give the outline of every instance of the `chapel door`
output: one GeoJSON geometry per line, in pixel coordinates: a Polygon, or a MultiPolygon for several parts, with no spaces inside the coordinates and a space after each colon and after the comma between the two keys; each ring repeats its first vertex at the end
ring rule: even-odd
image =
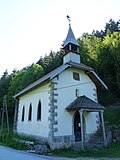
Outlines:
{"type": "Polygon", "coordinates": [[[80,116],[79,112],[77,112],[74,119],[74,129],[75,141],[81,141],[81,129],[80,116]]]}

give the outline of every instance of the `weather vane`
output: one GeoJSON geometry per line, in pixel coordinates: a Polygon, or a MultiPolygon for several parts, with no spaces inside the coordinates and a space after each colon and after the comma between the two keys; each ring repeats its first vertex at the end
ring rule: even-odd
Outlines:
{"type": "Polygon", "coordinates": [[[69,22],[69,25],[72,25],[70,23],[71,19],[69,18],[72,18],[68,15],[66,16],[69,22]]]}

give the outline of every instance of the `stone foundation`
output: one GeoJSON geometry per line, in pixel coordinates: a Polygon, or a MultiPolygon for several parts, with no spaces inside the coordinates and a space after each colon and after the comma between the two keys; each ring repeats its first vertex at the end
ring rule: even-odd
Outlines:
{"type": "MultiPolygon", "coordinates": [[[[81,149],[90,149],[103,148],[104,146],[104,142],[102,134],[101,136],[96,132],[97,133],[89,134],[85,134],[84,136],[84,140],[83,144],[81,141],[76,142],[75,140],[75,136],[74,135],[58,136],[53,136],[51,140],[51,137],[43,137],[32,135],[25,134],[23,133],[19,133],[19,135],[24,136],[33,137],[37,140],[40,141],[41,144],[48,144],[49,147],[50,145],[50,149],[53,149],[51,150],[58,148],[71,148],[80,150],[81,149]]],[[[111,140],[112,135],[110,131],[108,132],[107,130],[106,135],[107,144],[109,144],[111,140]]],[[[118,136],[118,131],[117,134],[118,136]]],[[[115,132],[114,134],[116,135],[115,132]]]]}
{"type": "Polygon", "coordinates": [[[72,146],[72,145],[75,141],[75,137],[71,135],[72,136],[56,136],[52,139],[52,143],[51,141],[50,144],[51,149],[60,148],[68,148],[72,146]]]}

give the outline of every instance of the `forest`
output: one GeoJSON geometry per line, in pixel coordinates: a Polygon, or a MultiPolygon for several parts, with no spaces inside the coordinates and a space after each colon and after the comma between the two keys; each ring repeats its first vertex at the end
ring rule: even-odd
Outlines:
{"type": "MultiPolygon", "coordinates": [[[[98,93],[99,103],[103,104],[105,106],[109,105],[116,102],[120,101],[120,20],[116,21],[112,19],[110,19],[105,25],[104,29],[100,31],[96,30],[97,31],[93,30],[93,32],[89,34],[90,33],[83,33],[83,35],[77,39],[79,44],[80,44],[80,48],[81,63],[83,63],[95,69],[95,71],[108,87],[107,91],[100,92],[98,93]]],[[[0,108],[2,108],[3,103],[2,101],[5,94],[7,97],[7,103],[9,114],[9,115],[12,122],[14,113],[15,101],[13,98],[13,96],[31,83],[37,80],[49,72],[60,66],[62,63],[62,58],[64,54],[65,53],[61,50],[56,52],[52,51],[47,55],[45,57],[41,57],[36,63],[26,67],[20,70],[13,70],[11,74],[8,74],[8,72],[6,69],[0,79],[0,108]]]]}

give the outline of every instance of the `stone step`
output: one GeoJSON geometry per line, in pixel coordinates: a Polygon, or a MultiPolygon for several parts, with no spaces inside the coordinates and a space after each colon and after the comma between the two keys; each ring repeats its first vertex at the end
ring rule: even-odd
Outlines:
{"type": "Polygon", "coordinates": [[[76,150],[80,150],[82,147],[81,142],[75,142],[73,143],[72,144],[72,148],[76,150]]]}
{"type": "Polygon", "coordinates": [[[103,147],[103,143],[94,143],[90,142],[92,143],[85,143],[84,146],[86,149],[98,149],[96,148],[102,149],[103,147]]]}
{"type": "Polygon", "coordinates": [[[103,144],[103,141],[100,141],[92,140],[87,143],[89,143],[102,144],[103,144]]]}

